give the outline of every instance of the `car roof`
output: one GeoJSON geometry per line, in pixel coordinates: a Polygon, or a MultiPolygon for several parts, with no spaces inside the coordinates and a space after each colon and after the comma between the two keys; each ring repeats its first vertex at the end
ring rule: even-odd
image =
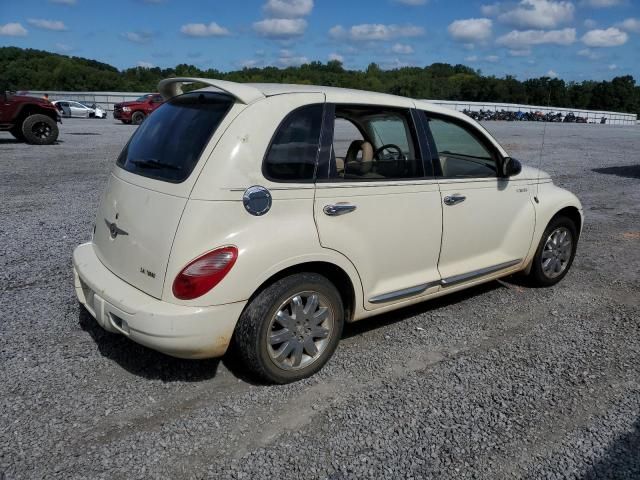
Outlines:
{"type": "Polygon", "coordinates": [[[470,123],[474,123],[465,115],[452,109],[436,105],[424,100],[419,100],[384,93],[328,86],[296,84],[254,83],[240,83],[223,80],[188,77],[162,79],[158,86],[159,91],[166,99],[180,93],[179,84],[198,83],[209,86],[199,90],[212,91],[222,91],[235,97],[241,103],[249,104],[262,98],[280,95],[307,93],[317,93],[324,94],[328,102],[337,103],[366,104],[373,104],[411,108],[416,107],[434,113],[438,113],[461,119],[470,123]]]}

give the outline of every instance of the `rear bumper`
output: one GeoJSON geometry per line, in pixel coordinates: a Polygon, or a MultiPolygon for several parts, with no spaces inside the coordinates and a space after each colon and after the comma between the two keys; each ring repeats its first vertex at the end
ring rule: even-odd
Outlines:
{"type": "Polygon", "coordinates": [[[73,255],[74,283],[78,299],[102,327],[109,332],[121,334],[142,345],[175,357],[196,359],[218,357],[224,355],[231,340],[236,323],[246,303],[241,302],[209,307],[189,307],[164,302],[148,295],[126,283],[107,269],[96,256],[92,244],[88,243],[76,248],[73,255]]]}

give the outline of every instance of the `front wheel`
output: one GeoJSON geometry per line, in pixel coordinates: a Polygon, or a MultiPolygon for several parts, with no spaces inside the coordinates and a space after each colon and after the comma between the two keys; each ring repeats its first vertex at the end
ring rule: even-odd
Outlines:
{"type": "Polygon", "coordinates": [[[578,239],[577,227],[571,219],[562,215],[553,219],[547,227],[542,237],[534,258],[529,278],[534,285],[543,287],[555,285],[566,276],[574,260],[578,239]]]}
{"type": "Polygon", "coordinates": [[[56,121],[47,116],[42,114],[34,114],[25,119],[22,126],[22,133],[27,143],[37,145],[48,145],[52,144],[57,140],[59,133],[58,127],[56,121]]]}
{"type": "Polygon", "coordinates": [[[144,120],[146,115],[142,112],[138,111],[133,113],[132,118],[132,123],[136,125],[140,125],[144,120]]]}
{"type": "Polygon", "coordinates": [[[325,277],[314,273],[299,273],[280,279],[266,288],[250,301],[239,319],[234,335],[234,343],[243,362],[250,372],[262,381],[281,384],[292,382],[308,377],[320,370],[333,354],[339,342],[342,332],[344,320],[343,304],[339,293],[334,285],[325,277]]]}

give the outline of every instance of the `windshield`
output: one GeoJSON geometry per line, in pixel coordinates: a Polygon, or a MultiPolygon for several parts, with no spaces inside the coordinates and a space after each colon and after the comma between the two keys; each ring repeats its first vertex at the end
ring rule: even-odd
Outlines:
{"type": "Polygon", "coordinates": [[[152,96],[149,94],[145,95],[144,95],[136,99],[136,101],[145,101],[147,100],[152,96]]]}
{"type": "Polygon", "coordinates": [[[117,164],[127,171],[148,177],[174,183],[182,182],[189,176],[197,163],[204,148],[232,105],[232,100],[227,96],[209,92],[193,92],[176,97],[165,103],[149,116],[133,135],[119,157],[117,164]]]}

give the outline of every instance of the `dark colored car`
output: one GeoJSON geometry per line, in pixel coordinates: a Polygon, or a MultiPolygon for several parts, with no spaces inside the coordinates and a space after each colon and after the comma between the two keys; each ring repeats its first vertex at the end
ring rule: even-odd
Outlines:
{"type": "Polygon", "coordinates": [[[53,143],[57,140],[59,133],[57,122],[61,120],[55,106],[49,101],[44,99],[22,95],[15,95],[9,92],[3,91],[0,100],[0,131],[8,131],[17,139],[31,144],[42,145],[48,145],[53,143]]]}
{"type": "Polygon", "coordinates": [[[142,123],[148,115],[165,102],[161,95],[156,93],[157,94],[146,94],[133,101],[119,103],[114,105],[114,119],[120,120],[127,125],[132,123],[138,125],[142,123]]]}

